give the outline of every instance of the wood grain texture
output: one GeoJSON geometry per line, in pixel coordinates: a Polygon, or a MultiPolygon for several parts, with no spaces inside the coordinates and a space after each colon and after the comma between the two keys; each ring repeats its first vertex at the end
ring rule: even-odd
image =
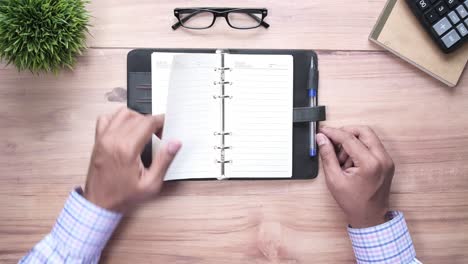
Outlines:
{"type": "Polygon", "coordinates": [[[192,48],[204,47],[221,48],[296,48],[339,50],[358,50],[381,49],[367,41],[370,32],[387,0],[362,0],[358,1],[340,0],[329,1],[293,0],[285,1],[269,0],[265,1],[257,0],[245,0],[232,2],[228,0],[209,0],[201,2],[192,2],[184,0],[165,1],[161,0],[121,0],[117,2],[112,0],[93,1],[90,7],[91,11],[94,16],[92,33],[93,37],[90,41],[90,45],[94,47],[175,47],[186,48],[188,42],[192,48]],[[266,21],[272,25],[269,29],[260,28],[252,30],[239,30],[231,29],[223,19],[218,19],[216,24],[211,29],[198,31],[180,29],[173,31],[171,27],[176,21],[173,12],[174,7],[192,7],[198,5],[213,6],[259,7],[267,7],[269,11],[266,21]]]}
{"type": "MultiPolygon", "coordinates": [[[[189,1],[119,1],[101,0],[92,2],[90,8],[95,17],[91,47],[79,60],[76,70],[55,76],[19,73],[10,66],[0,68],[0,263],[14,263],[49,231],[70,190],[84,182],[93,141],[96,115],[110,112],[125,104],[109,101],[109,94],[126,87],[126,55],[129,50],[118,47],[173,47],[319,48],[320,86],[320,102],[328,107],[328,125],[368,124],[378,132],[397,165],[391,199],[392,208],[404,211],[419,258],[425,263],[468,263],[468,118],[468,75],[464,75],[457,88],[448,88],[391,55],[381,51],[367,42],[367,37],[385,1],[240,1],[239,6],[267,6],[270,10],[272,28],[267,32],[233,32],[220,22],[213,31],[198,33],[168,31],[174,6],[193,6],[189,1]],[[298,22],[302,26],[294,27],[292,21],[298,22]]],[[[326,188],[322,172],[313,181],[216,181],[167,183],[160,199],[148,203],[126,216],[103,255],[102,263],[352,263],[354,259],[350,243],[347,237],[345,219],[326,188]]],[[[206,5],[228,5],[226,1],[208,1],[206,5]]]]}
{"type": "MultiPolygon", "coordinates": [[[[405,211],[419,257],[427,263],[466,263],[468,256],[464,251],[468,246],[468,168],[466,164],[468,139],[467,121],[464,115],[468,110],[468,77],[464,78],[457,89],[449,89],[423,75],[418,71],[385,53],[377,52],[320,52],[319,56],[321,75],[321,102],[328,106],[328,125],[369,124],[376,129],[398,165],[392,192],[392,207],[405,211]]],[[[322,173],[315,181],[223,182],[212,181],[168,183],[162,198],[148,204],[126,217],[103,256],[103,263],[308,263],[312,262],[351,263],[354,258],[345,231],[345,220],[326,189],[322,173]]],[[[18,73],[10,67],[0,70],[0,120],[2,127],[0,134],[1,154],[0,163],[0,236],[0,262],[14,262],[49,231],[70,189],[83,183],[93,141],[95,116],[111,111],[123,104],[107,102],[105,94],[116,87],[125,87],[125,56],[128,50],[91,49],[81,58],[77,70],[57,76],[34,76],[18,73]]]]}

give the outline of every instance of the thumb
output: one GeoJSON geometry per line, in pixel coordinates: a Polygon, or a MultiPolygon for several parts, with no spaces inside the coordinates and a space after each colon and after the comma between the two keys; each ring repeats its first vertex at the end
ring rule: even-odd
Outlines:
{"type": "Polygon", "coordinates": [[[150,187],[151,191],[156,192],[160,189],[163,180],[171,163],[180,149],[182,145],[180,141],[176,140],[171,140],[166,144],[162,146],[153,158],[152,163],[150,167],[147,171],[147,177],[145,177],[143,185],[150,187]]]}
{"type": "Polygon", "coordinates": [[[317,133],[317,143],[319,147],[319,153],[322,161],[325,174],[327,181],[341,174],[341,170],[338,159],[337,155],[336,155],[334,147],[332,143],[328,138],[328,137],[321,133],[317,133]]]}

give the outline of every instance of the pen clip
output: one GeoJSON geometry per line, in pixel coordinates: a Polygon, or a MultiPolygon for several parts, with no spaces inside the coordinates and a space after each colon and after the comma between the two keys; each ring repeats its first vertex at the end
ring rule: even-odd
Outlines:
{"type": "Polygon", "coordinates": [[[308,96],[311,97],[316,97],[317,95],[317,90],[313,88],[309,88],[308,91],[308,96]]]}

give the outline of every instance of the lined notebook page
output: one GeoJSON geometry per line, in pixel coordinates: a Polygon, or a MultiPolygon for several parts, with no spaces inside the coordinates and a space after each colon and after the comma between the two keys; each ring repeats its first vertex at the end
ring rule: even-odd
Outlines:
{"type": "Polygon", "coordinates": [[[227,88],[226,92],[233,97],[227,101],[226,122],[228,130],[232,135],[227,137],[228,145],[232,146],[232,150],[227,150],[227,159],[232,159],[232,163],[226,165],[227,177],[234,178],[285,178],[292,177],[292,172],[293,86],[293,57],[289,55],[229,55],[225,57],[226,67],[233,67],[232,71],[226,72],[226,80],[232,82],[231,86],[227,88]]]}
{"type": "Polygon", "coordinates": [[[155,53],[152,58],[153,70],[153,102],[161,105],[153,105],[154,112],[161,111],[164,104],[166,115],[162,139],[163,143],[169,139],[175,138],[181,140],[183,145],[169,169],[164,180],[170,180],[196,178],[217,178],[220,174],[220,167],[215,162],[218,153],[213,148],[217,142],[217,138],[212,134],[220,126],[219,106],[212,96],[217,92],[212,82],[219,79],[219,73],[214,72],[214,68],[220,65],[220,55],[210,54],[197,54],[175,55],[155,53]],[[156,97],[165,95],[164,91],[159,94],[155,91],[163,90],[165,85],[167,93],[166,103],[156,97]]]}
{"type": "Polygon", "coordinates": [[[173,59],[176,54],[174,53],[152,53],[151,57],[152,71],[152,115],[163,114],[166,112],[167,96],[168,91],[173,59]]]}

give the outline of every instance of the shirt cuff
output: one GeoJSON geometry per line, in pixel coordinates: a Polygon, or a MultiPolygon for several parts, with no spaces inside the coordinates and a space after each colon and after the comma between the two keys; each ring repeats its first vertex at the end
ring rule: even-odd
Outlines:
{"type": "Polygon", "coordinates": [[[391,220],[383,224],[374,227],[364,228],[361,229],[348,227],[348,232],[351,240],[357,263],[377,263],[381,264],[386,263],[410,263],[415,260],[416,254],[403,214],[395,211],[390,213],[391,220]]]}
{"type": "Polygon", "coordinates": [[[82,189],[77,187],[70,195],[65,204],[64,208],[60,214],[50,235],[55,238],[59,247],[63,247],[64,250],[68,251],[71,255],[85,257],[94,257],[101,254],[102,251],[113,232],[121,220],[122,214],[116,213],[99,207],[86,200],[82,195],[82,189]]]}

